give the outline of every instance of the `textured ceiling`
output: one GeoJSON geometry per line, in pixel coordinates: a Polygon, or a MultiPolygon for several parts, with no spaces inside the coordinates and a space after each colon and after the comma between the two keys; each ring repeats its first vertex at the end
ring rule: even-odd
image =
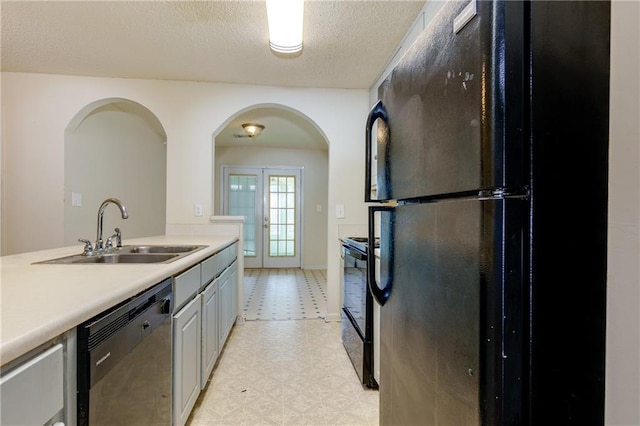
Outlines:
{"type": "MultiPolygon", "coordinates": [[[[1,25],[1,70],[5,71],[129,78],[235,83],[280,86],[368,89],[375,81],[426,1],[305,0],[304,47],[300,55],[287,58],[273,54],[269,49],[266,7],[264,0],[242,1],[2,1],[0,5],[1,25]]],[[[275,146],[289,148],[328,149],[325,139],[307,120],[289,111],[273,109],[261,109],[246,112],[232,120],[216,137],[217,146],[275,146]],[[252,121],[262,123],[267,127],[259,137],[239,139],[233,133],[243,133],[240,124],[252,121]]]]}
{"type": "Polygon", "coordinates": [[[265,1],[2,1],[1,5],[1,68],[7,71],[132,78],[227,82],[282,86],[345,88],[369,88],[373,83],[423,6],[425,1],[386,1],[352,0],[326,1],[307,0],[305,4],[304,47],[302,54],[292,59],[274,55],[268,47],[268,32],[265,1]]]}

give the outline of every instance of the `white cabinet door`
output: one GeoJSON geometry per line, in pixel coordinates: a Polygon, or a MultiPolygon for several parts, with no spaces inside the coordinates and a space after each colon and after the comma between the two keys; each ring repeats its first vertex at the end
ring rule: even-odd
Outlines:
{"type": "Polygon", "coordinates": [[[174,316],[173,323],[173,357],[174,361],[173,374],[173,425],[181,425],[185,424],[200,392],[201,366],[201,305],[200,298],[196,297],[174,316]]]}
{"type": "Polygon", "coordinates": [[[228,324],[228,320],[230,312],[230,303],[229,305],[230,294],[229,277],[230,275],[228,269],[220,276],[219,283],[219,325],[219,348],[222,349],[227,338],[229,329],[228,324]]]}
{"type": "Polygon", "coordinates": [[[238,285],[237,262],[230,267],[231,273],[229,279],[230,305],[229,322],[228,326],[230,329],[234,325],[237,318],[238,312],[238,285]]]}
{"type": "Polygon", "coordinates": [[[219,302],[218,297],[218,280],[214,280],[201,294],[202,312],[202,357],[201,388],[202,390],[206,385],[209,377],[213,369],[219,353],[218,328],[218,319],[219,311],[218,306],[219,302]]]}

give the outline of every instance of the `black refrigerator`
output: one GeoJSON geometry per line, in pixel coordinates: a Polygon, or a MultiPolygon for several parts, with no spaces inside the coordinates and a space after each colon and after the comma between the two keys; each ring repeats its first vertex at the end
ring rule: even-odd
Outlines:
{"type": "Polygon", "coordinates": [[[384,425],[587,425],[604,423],[605,340],[610,3],[599,1],[513,1],[450,1],[445,4],[379,88],[379,99],[367,118],[366,178],[365,201],[380,203],[369,208],[369,241],[379,231],[381,265],[378,279],[370,264],[368,286],[380,306],[380,423],[384,425]],[[377,144],[376,196],[371,196],[373,143],[377,144]],[[380,219],[379,230],[372,222],[380,219]]]}

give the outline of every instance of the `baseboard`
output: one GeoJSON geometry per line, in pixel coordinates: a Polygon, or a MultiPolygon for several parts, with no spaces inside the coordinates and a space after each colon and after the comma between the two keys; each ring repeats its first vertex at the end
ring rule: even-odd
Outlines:
{"type": "Polygon", "coordinates": [[[324,265],[303,265],[302,269],[309,270],[326,270],[328,266],[324,265]]]}
{"type": "Polygon", "coordinates": [[[327,313],[324,319],[326,323],[327,322],[336,322],[341,321],[341,315],[338,313],[327,313]]]}

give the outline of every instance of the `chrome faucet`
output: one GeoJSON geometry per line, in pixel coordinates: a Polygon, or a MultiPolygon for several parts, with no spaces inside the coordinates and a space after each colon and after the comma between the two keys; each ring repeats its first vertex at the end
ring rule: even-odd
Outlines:
{"type": "MultiPolygon", "coordinates": [[[[96,244],[94,250],[98,252],[104,250],[104,243],[102,238],[103,230],[103,217],[104,211],[107,205],[111,203],[116,205],[120,210],[122,219],[128,219],[128,214],[126,208],[123,203],[119,200],[115,198],[107,198],[101,205],[98,211],[97,222],[97,235],[96,244]]],[[[118,238],[119,245],[121,245],[121,237],[118,238]]],[[[119,229],[115,232],[120,235],[119,229]]]]}

